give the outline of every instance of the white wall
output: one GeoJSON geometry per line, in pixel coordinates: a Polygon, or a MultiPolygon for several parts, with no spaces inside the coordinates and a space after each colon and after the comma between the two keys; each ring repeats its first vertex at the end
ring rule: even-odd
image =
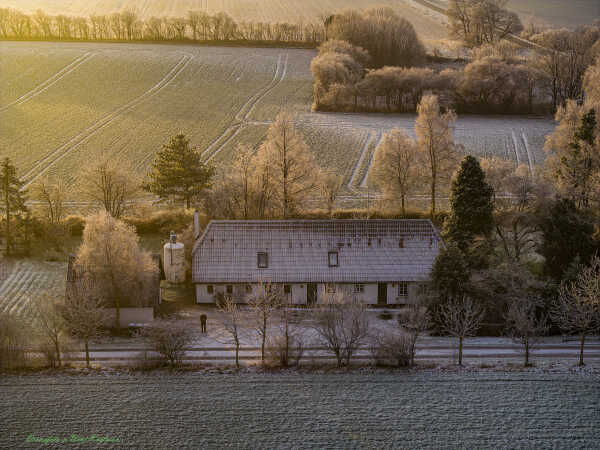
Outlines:
{"type": "MultiPolygon", "coordinates": [[[[154,321],[154,307],[147,307],[131,308],[120,308],[120,327],[128,327],[132,323],[138,324],[143,323],[150,323],[154,321]]],[[[116,308],[106,308],[106,313],[110,320],[109,324],[113,323],[116,319],[116,308]]]]}
{"type": "MultiPolygon", "coordinates": [[[[213,284],[213,293],[209,294],[207,290],[208,285],[204,284],[196,284],[196,302],[199,304],[215,304],[217,292],[226,295],[226,290],[227,284],[213,284]]],[[[246,303],[254,296],[259,295],[261,288],[260,284],[252,284],[252,293],[246,293],[246,284],[232,284],[233,292],[233,299],[239,303],[246,303]]],[[[291,284],[291,300],[293,304],[306,304],[307,300],[307,284],[291,284]]],[[[281,285],[281,289],[283,289],[283,285],[281,285]]]]}
{"type": "MultiPolygon", "coordinates": [[[[335,284],[336,294],[341,293],[346,296],[357,299],[367,304],[376,304],[378,297],[378,284],[366,284],[360,283],[364,285],[364,289],[363,293],[358,293],[354,292],[355,284],[335,284]]],[[[318,284],[317,289],[317,294],[318,296],[317,303],[323,303],[327,295],[335,295],[327,292],[327,287],[331,285],[322,284],[318,284]]]]}

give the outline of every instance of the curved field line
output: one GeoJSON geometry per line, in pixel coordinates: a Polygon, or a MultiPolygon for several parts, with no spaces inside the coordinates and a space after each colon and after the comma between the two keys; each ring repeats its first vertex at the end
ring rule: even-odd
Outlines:
{"type": "Polygon", "coordinates": [[[194,57],[190,55],[186,55],[172,68],[173,69],[155,85],[151,88],[139,96],[98,121],[60,147],[44,158],[40,160],[26,173],[21,177],[26,182],[23,187],[24,189],[73,150],[88,140],[104,128],[113,122],[124,113],[132,109],[144,101],[157,94],[165,88],[176,79],[179,74],[185,70],[194,57]]]}
{"type": "Polygon", "coordinates": [[[375,134],[372,130],[369,134],[367,139],[363,147],[361,154],[357,163],[353,171],[350,179],[347,186],[352,192],[356,192],[356,188],[354,186],[358,172],[363,162],[369,147],[374,138],[375,134]]]}
{"type": "MultiPolygon", "coordinates": [[[[12,285],[15,278],[21,273],[21,268],[24,262],[20,261],[13,267],[9,276],[4,280],[0,286],[0,298],[2,298],[7,291],[12,285]]],[[[0,305],[1,307],[1,302],[0,305]]]]}
{"type": "Polygon", "coordinates": [[[222,145],[213,152],[206,160],[206,162],[209,162],[230,142],[245,128],[245,124],[241,124],[232,127],[229,129],[233,129],[237,127],[236,131],[228,138],[224,141],[222,145]]]}
{"type": "Polygon", "coordinates": [[[384,137],[384,133],[380,133],[379,138],[376,144],[370,159],[369,164],[362,180],[359,186],[359,187],[364,188],[368,187],[367,186],[368,177],[373,164],[378,149],[384,137]]]}
{"type": "Polygon", "coordinates": [[[12,313],[19,304],[20,301],[23,296],[29,289],[32,283],[39,275],[39,273],[36,273],[30,270],[27,270],[25,275],[18,284],[15,284],[15,289],[10,293],[11,297],[8,303],[5,307],[5,312],[12,313]]]}
{"type": "Polygon", "coordinates": [[[240,109],[235,115],[235,119],[241,123],[232,125],[228,128],[202,152],[202,156],[207,162],[211,160],[242,130],[249,120],[249,117],[258,103],[276,87],[283,81],[287,73],[289,54],[286,54],[285,61],[282,66],[282,55],[280,54],[278,58],[276,69],[271,82],[265,87],[261,89],[250,98],[240,109]],[[229,134],[234,130],[236,131],[231,135],[229,134]]]}
{"type": "Polygon", "coordinates": [[[516,156],[517,164],[518,165],[522,164],[521,163],[520,155],[519,155],[517,138],[515,133],[514,130],[511,130],[514,147],[514,151],[516,156]]]}
{"type": "Polygon", "coordinates": [[[74,71],[84,63],[92,58],[100,52],[97,51],[95,52],[88,52],[75,60],[48,79],[39,85],[19,98],[4,106],[0,107],[0,114],[11,107],[22,104],[41,94],[66,76],[74,71]]]}
{"type": "Polygon", "coordinates": [[[532,179],[535,179],[534,161],[533,161],[529,146],[529,144],[526,136],[523,130],[522,130],[521,134],[522,138],[526,151],[528,159],[529,164],[530,172],[532,179]]]}

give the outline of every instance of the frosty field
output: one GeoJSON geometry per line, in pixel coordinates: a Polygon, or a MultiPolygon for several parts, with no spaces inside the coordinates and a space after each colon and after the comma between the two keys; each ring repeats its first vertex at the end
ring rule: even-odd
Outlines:
{"type": "MultiPolygon", "coordinates": [[[[415,115],[320,114],[311,112],[312,92],[311,60],[316,53],[310,50],[286,49],[207,47],[167,45],[47,43],[2,42],[0,46],[0,64],[4,69],[0,76],[0,146],[3,155],[13,159],[28,185],[43,176],[59,176],[70,185],[72,200],[78,200],[81,169],[91,162],[115,158],[145,176],[160,146],[179,131],[185,133],[208,161],[226,165],[234,159],[237,144],[246,143],[253,146],[261,142],[270,123],[282,109],[298,113],[298,125],[319,163],[325,170],[338,172],[346,177],[349,195],[367,184],[368,172],[376,145],[384,132],[398,125],[412,133],[415,115]]],[[[470,153],[506,157],[531,166],[532,170],[544,160],[543,144],[545,137],[554,127],[553,119],[507,116],[459,116],[456,135],[470,153]]]]}
{"type": "MultiPolygon", "coordinates": [[[[7,448],[30,448],[26,442],[27,436],[67,438],[74,434],[85,437],[94,435],[120,439],[120,444],[100,447],[169,448],[528,448],[595,448],[600,438],[598,401],[600,380],[594,375],[495,372],[471,374],[402,373],[354,373],[342,374],[210,374],[196,373],[132,375],[118,374],[6,376],[0,379],[0,446],[7,448]]],[[[84,443],[74,448],[92,448],[84,443]]]]}

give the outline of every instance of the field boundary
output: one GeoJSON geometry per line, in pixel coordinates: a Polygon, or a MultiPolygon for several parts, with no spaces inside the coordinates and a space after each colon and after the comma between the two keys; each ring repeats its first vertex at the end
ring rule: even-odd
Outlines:
{"type": "Polygon", "coordinates": [[[158,82],[154,86],[126,104],[119,107],[114,111],[96,122],[45,157],[40,160],[29,170],[22,176],[22,180],[26,182],[23,187],[24,190],[59,161],[66,156],[73,150],[88,140],[100,131],[109,125],[124,113],[130,110],[157,94],[172,83],[188,66],[190,62],[194,59],[194,55],[184,54],[177,64],[158,82]]]}
{"type": "Polygon", "coordinates": [[[41,94],[68,75],[74,71],[80,66],[101,52],[97,51],[94,51],[92,52],[88,52],[76,59],[56,73],[54,75],[25,94],[7,105],[0,107],[0,113],[2,113],[14,106],[23,104],[41,94]]]}
{"type": "Polygon", "coordinates": [[[377,151],[380,145],[384,138],[385,134],[386,133],[380,132],[378,141],[377,142],[374,149],[370,159],[369,164],[366,170],[363,178],[359,186],[359,187],[363,188],[367,188],[368,178],[374,162],[377,151]]]}

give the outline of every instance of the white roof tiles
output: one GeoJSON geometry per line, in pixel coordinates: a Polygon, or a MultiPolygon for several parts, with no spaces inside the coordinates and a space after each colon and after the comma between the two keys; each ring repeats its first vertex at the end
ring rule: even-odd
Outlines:
{"type": "Polygon", "coordinates": [[[427,279],[440,248],[443,244],[437,231],[429,220],[290,220],[286,221],[212,221],[196,244],[193,253],[193,282],[198,283],[238,283],[273,282],[286,283],[418,281],[427,279]],[[258,252],[267,252],[269,256],[269,268],[258,268],[257,259],[258,252]],[[328,254],[331,250],[338,252],[339,267],[328,267],[328,254]]]}

